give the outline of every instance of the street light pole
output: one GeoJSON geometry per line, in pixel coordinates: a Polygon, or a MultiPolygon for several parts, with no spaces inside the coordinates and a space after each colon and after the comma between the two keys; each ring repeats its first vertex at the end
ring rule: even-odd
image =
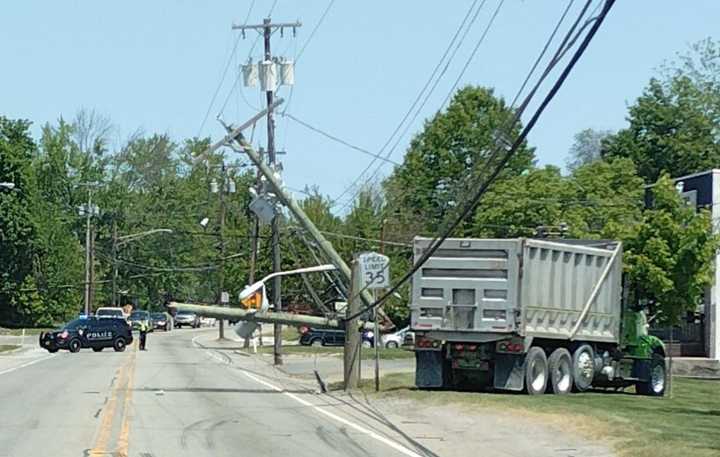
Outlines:
{"type": "Polygon", "coordinates": [[[120,247],[124,244],[146,236],[158,233],[172,233],[172,229],[152,229],[144,232],[122,236],[118,237],[117,230],[117,221],[113,219],[112,257],[113,268],[112,277],[112,305],[117,307],[117,280],[119,275],[118,270],[118,252],[120,247]]]}

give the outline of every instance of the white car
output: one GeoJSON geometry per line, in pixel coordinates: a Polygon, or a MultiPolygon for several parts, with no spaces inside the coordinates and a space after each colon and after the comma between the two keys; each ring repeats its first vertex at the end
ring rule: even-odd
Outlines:
{"type": "Polygon", "coordinates": [[[407,335],[412,334],[409,327],[406,327],[394,333],[384,335],[381,337],[384,348],[397,348],[402,346],[407,335]]]}
{"type": "Polygon", "coordinates": [[[124,314],[122,308],[116,307],[99,307],[95,312],[95,316],[99,318],[118,318],[125,319],[126,316],[124,314]]]}

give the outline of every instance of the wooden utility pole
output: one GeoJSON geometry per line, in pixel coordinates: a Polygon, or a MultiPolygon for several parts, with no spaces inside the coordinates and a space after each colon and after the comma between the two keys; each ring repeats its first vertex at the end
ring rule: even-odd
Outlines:
{"type": "Polygon", "coordinates": [[[117,222],[116,217],[113,217],[113,224],[112,247],[112,263],[113,261],[112,270],[112,306],[117,306],[117,290],[118,268],[118,258],[117,222]]]}
{"type": "MultiPolygon", "coordinates": [[[[264,62],[272,62],[273,58],[271,51],[271,37],[274,31],[292,27],[294,33],[296,28],[301,26],[301,22],[289,23],[272,23],[271,18],[264,18],[262,25],[243,25],[239,26],[233,25],[232,29],[240,29],[244,35],[246,29],[262,30],[264,45],[264,62]]],[[[269,164],[272,169],[276,169],[275,131],[274,112],[274,93],[275,87],[266,87],[266,99],[267,149],[269,164]]],[[[276,214],[271,223],[271,243],[273,272],[281,271],[281,262],[279,236],[280,238],[279,227],[280,217],[276,214]]],[[[274,324],[274,365],[282,365],[282,324],[274,324]]],[[[273,295],[272,301],[276,311],[282,311],[281,277],[275,277],[273,283],[272,291],[273,295]]]]}
{"type": "MultiPolygon", "coordinates": [[[[224,289],[224,277],[225,255],[224,229],[225,223],[225,211],[226,213],[225,203],[226,169],[224,159],[221,168],[221,175],[218,192],[219,192],[219,201],[220,205],[219,210],[219,234],[218,232],[219,248],[218,293],[217,303],[221,306],[225,305],[222,300],[224,289]]],[[[224,339],[224,319],[219,319],[219,339],[224,339]]]]}
{"type": "MultiPolygon", "coordinates": [[[[358,318],[345,320],[345,328],[344,369],[344,387],[346,391],[357,388],[359,383],[360,355],[360,348],[361,344],[358,323],[358,318]]],[[[346,316],[351,316],[359,311],[362,303],[359,292],[362,288],[362,279],[359,270],[360,266],[355,255],[351,269],[351,287],[345,313],[346,316]]]]}
{"type": "Polygon", "coordinates": [[[90,311],[91,291],[91,279],[90,266],[92,258],[91,253],[91,228],[92,206],[92,187],[88,187],[88,199],[87,204],[84,209],[86,217],[85,263],[85,286],[84,309],[85,315],[88,315],[90,311]]]}

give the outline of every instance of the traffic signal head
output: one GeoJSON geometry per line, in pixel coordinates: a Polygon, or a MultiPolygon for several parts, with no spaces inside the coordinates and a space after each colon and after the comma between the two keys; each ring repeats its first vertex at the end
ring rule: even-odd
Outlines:
{"type": "Polygon", "coordinates": [[[255,292],[246,298],[241,300],[242,307],[249,310],[252,309],[259,310],[263,310],[264,292],[264,288],[262,288],[255,292]]]}

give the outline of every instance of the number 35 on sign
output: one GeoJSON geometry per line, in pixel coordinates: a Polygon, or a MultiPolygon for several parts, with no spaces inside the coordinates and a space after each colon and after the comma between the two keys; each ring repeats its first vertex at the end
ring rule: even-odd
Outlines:
{"type": "Polygon", "coordinates": [[[389,267],[389,257],[378,253],[369,252],[358,255],[358,259],[362,280],[365,288],[370,289],[375,289],[388,288],[390,284],[389,279],[390,274],[389,267]]]}

